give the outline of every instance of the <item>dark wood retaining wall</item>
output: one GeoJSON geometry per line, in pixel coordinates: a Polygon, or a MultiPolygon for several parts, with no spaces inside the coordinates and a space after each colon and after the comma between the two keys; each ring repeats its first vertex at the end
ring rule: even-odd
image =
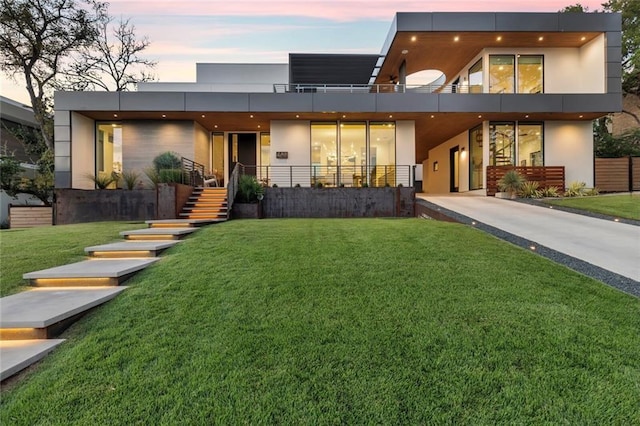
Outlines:
{"type": "Polygon", "coordinates": [[[415,192],[414,188],[401,188],[386,187],[382,188],[266,188],[262,205],[262,217],[267,218],[325,218],[348,217],[414,217],[414,210],[415,192]]]}
{"type": "Polygon", "coordinates": [[[596,158],[594,166],[595,182],[595,186],[602,192],[623,192],[640,191],[640,157],[622,157],[620,158],[596,158]]]}
{"type": "Polygon", "coordinates": [[[125,190],[96,190],[56,189],[55,194],[55,225],[65,224],[100,221],[123,220],[139,221],[157,219],[171,219],[176,218],[192,191],[192,187],[178,184],[160,184],[157,189],[125,190]]]}

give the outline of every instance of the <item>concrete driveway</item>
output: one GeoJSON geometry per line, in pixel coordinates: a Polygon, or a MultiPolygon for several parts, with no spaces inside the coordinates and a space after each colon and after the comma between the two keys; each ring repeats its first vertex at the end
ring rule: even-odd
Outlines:
{"type": "Polygon", "coordinates": [[[453,196],[416,194],[420,198],[478,221],[518,236],[631,279],[640,282],[640,227],[623,223],[579,215],[549,208],[545,208],[493,197],[453,195],[453,196]]]}

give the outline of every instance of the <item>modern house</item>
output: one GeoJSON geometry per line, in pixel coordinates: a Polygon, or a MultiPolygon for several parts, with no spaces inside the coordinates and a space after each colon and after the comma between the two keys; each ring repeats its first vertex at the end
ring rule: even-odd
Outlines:
{"type": "Polygon", "coordinates": [[[140,83],[137,92],[57,92],[55,96],[55,159],[57,188],[94,189],[93,182],[85,176],[124,170],[143,170],[160,152],[173,151],[218,173],[224,184],[237,161],[267,185],[290,186],[298,185],[353,186],[421,185],[424,192],[440,193],[486,190],[489,166],[563,167],[566,181],[582,181],[594,185],[592,120],[621,109],[621,15],[608,13],[397,13],[380,53],[356,55],[290,53],[287,64],[197,64],[196,83],[140,83]]]}

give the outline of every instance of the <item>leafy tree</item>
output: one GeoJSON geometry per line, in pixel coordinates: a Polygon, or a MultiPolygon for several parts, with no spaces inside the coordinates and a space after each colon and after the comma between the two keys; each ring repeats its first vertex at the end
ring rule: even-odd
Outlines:
{"type": "Polygon", "coordinates": [[[120,18],[116,23],[113,18],[109,17],[98,24],[99,31],[95,42],[90,45],[84,46],[74,55],[71,60],[61,73],[64,77],[60,87],[73,90],[106,90],[125,91],[138,82],[152,81],[155,77],[146,70],[155,66],[157,62],[141,57],[140,53],[150,45],[150,41],[145,37],[138,39],[135,34],[135,26],[127,19],[120,18]]]}
{"type": "Polygon", "coordinates": [[[567,6],[558,12],[567,13],[586,12],[590,11],[588,7],[584,6],[580,3],[577,3],[573,5],[567,6]]]}
{"type": "Polygon", "coordinates": [[[24,77],[36,120],[39,125],[43,142],[49,150],[53,150],[53,141],[51,129],[46,123],[50,109],[50,94],[57,75],[65,58],[76,50],[92,44],[97,38],[96,24],[105,19],[106,4],[95,0],[0,0],[0,69],[8,75],[14,77],[18,75],[24,77]]]}

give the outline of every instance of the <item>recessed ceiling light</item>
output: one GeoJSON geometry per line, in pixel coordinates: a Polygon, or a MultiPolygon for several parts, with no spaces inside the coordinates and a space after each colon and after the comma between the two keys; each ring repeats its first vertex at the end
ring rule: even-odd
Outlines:
{"type": "Polygon", "coordinates": [[[497,36],[496,40],[499,41],[503,40],[502,39],[502,36],[497,36]]]}
{"type": "Polygon", "coordinates": [[[405,49],[400,52],[404,55],[405,55],[410,51],[406,49],[405,49]]]}
{"type": "Polygon", "coordinates": [[[417,40],[417,35],[416,37],[415,35],[411,37],[411,41],[414,42],[417,40]]]}
{"type": "Polygon", "coordinates": [[[538,39],[538,41],[543,41],[544,39],[543,35],[542,37],[541,35],[538,39]]]}
{"type": "Polygon", "coordinates": [[[115,118],[119,117],[117,116],[119,115],[114,113],[113,116],[115,118]]]}
{"type": "Polygon", "coordinates": [[[256,126],[259,128],[261,128],[261,125],[256,126]]]}
{"type": "Polygon", "coordinates": [[[584,116],[583,115],[579,115],[579,118],[583,118],[584,116]]]}
{"type": "Polygon", "coordinates": [[[586,39],[585,35],[584,37],[583,35],[581,38],[581,41],[585,41],[586,39]]]}
{"type": "Polygon", "coordinates": [[[346,118],[346,115],[342,115],[342,118],[346,118]]]}
{"type": "Polygon", "coordinates": [[[218,128],[218,125],[214,125],[214,128],[218,128]]]}
{"type": "Polygon", "coordinates": [[[251,113],[250,118],[254,118],[254,115],[252,114],[251,113]]]}
{"type": "Polygon", "coordinates": [[[458,42],[460,38],[458,37],[460,36],[455,36],[454,38],[454,42],[458,42]]]}
{"type": "Polygon", "coordinates": [[[203,114],[202,113],[201,118],[205,118],[205,115],[203,114]]]}
{"type": "Polygon", "coordinates": [[[482,119],[482,115],[478,115],[479,120],[481,117],[482,119]]]}
{"type": "Polygon", "coordinates": [[[393,115],[389,115],[389,118],[393,118],[393,115]]]}
{"type": "Polygon", "coordinates": [[[297,113],[296,116],[296,118],[299,118],[300,117],[297,113]]]}
{"type": "Polygon", "coordinates": [[[430,118],[432,119],[436,116],[433,115],[431,115],[430,118]]]}
{"type": "Polygon", "coordinates": [[[525,115],[525,118],[529,118],[529,115],[525,115]]]}
{"type": "Polygon", "coordinates": [[[162,114],[162,118],[166,118],[167,117],[166,114],[162,114]]]}

